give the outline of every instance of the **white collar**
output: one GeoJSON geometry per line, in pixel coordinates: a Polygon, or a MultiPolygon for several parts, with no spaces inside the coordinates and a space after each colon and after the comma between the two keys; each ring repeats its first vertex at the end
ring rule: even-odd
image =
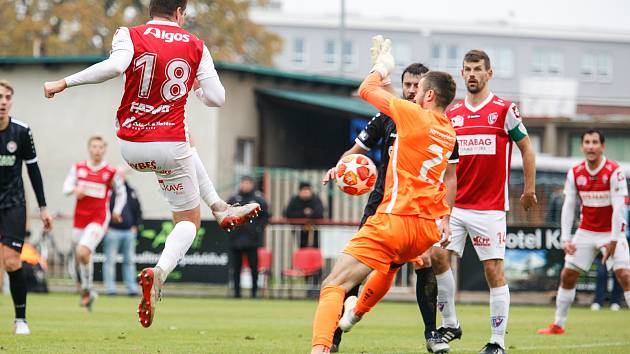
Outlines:
{"type": "Polygon", "coordinates": [[[146,23],[149,25],[151,24],[156,25],[164,25],[178,27],[180,26],[176,23],[172,21],[156,20],[151,20],[146,23]]]}
{"type": "Polygon", "coordinates": [[[606,164],[607,160],[605,156],[603,156],[602,160],[597,168],[593,170],[590,169],[587,161],[585,161],[585,167],[588,173],[592,176],[594,176],[598,174],[606,164]]]}
{"type": "Polygon", "coordinates": [[[466,97],[464,101],[465,107],[469,110],[473,112],[476,112],[482,108],[489,103],[493,99],[494,95],[491,91],[488,95],[484,100],[484,101],[479,104],[478,106],[474,107],[468,102],[467,97],[466,97]]]}
{"type": "Polygon", "coordinates": [[[100,164],[96,165],[93,165],[91,161],[91,160],[88,159],[86,163],[88,167],[89,168],[93,171],[97,171],[104,167],[108,163],[104,160],[102,160],[100,164]]]}

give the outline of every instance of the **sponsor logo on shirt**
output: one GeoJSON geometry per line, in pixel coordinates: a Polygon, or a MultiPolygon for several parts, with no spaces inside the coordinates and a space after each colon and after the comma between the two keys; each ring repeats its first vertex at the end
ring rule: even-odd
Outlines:
{"type": "Polygon", "coordinates": [[[135,102],[132,102],[130,109],[131,112],[136,113],[147,113],[156,114],[164,112],[167,113],[171,110],[169,105],[161,105],[157,107],[147,104],[135,102]]]}
{"type": "Polygon", "coordinates": [[[457,136],[457,140],[459,145],[459,156],[476,155],[496,155],[496,136],[491,134],[475,134],[473,135],[461,135],[457,136]]]}
{"type": "Polygon", "coordinates": [[[158,181],[159,184],[161,189],[167,192],[171,192],[177,194],[183,194],[184,190],[184,188],[183,183],[167,184],[164,180],[160,179],[158,181]]]}
{"type": "Polygon", "coordinates": [[[6,167],[7,166],[12,166],[15,164],[16,160],[16,156],[14,155],[0,155],[0,166],[6,167]]]}
{"type": "Polygon", "coordinates": [[[17,149],[17,145],[15,141],[9,141],[6,146],[7,149],[9,153],[14,153],[17,149]]]}
{"type": "Polygon", "coordinates": [[[488,124],[493,125],[498,119],[498,114],[497,112],[493,112],[489,114],[488,115],[487,120],[488,118],[488,124]]]}
{"type": "Polygon", "coordinates": [[[132,162],[128,162],[129,166],[133,168],[135,170],[142,171],[146,171],[148,170],[153,171],[157,169],[157,165],[155,160],[150,160],[152,161],[134,163],[132,162]]]}
{"type": "Polygon", "coordinates": [[[494,104],[504,107],[505,105],[503,101],[501,100],[495,100],[491,102],[495,103],[494,104]]]}
{"type": "Polygon", "coordinates": [[[163,39],[166,43],[170,43],[175,41],[180,42],[190,42],[190,35],[181,33],[177,33],[167,32],[167,31],[152,27],[148,27],[143,34],[146,35],[153,35],[157,39],[163,39]]]}
{"type": "Polygon", "coordinates": [[[473,245],[479,247],[491,247],[490,238],[486,236],[482,236],[478,235],[479,236],[474,236],[472,239],[473,245]]]}
{"type": "Polygon", "coordinates": [[[99,199],[105,199],[107,192],[107,188],[104,184],[88,181],[78,181],[76,186],[80,187],[85,195],[91,197],[99,199]]]}
{"type": "Polygon", "coordinates": [[[464,124],[464,117],[460,115],[457,115],[451,119],[452,126],[455,128],[456,127],[462,127],[464,124]]]}
{"type": "Polygon", "coordinates": [[[468,118],[471,119],[476,119],[481,117],[481,115],[479,114],[471,114],[473,115],[468,115],[468,118]]]}
{"type": "Polygon", "coordinates": [[[605,207],[611,205],[610,195],[610,191],[580,191],[579,194],[583,206],[590,207],[605,207]]]}

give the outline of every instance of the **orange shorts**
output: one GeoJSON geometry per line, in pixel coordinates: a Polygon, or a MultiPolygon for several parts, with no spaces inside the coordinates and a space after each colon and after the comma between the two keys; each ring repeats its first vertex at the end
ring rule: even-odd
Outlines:
{"type": "Polygon", "coordinates": [[[440,240],[440,234],[435,220],[421,218],[417,216],[377,213],[369,218],[353,238],[349,242],[343,252],[354,257],[374,270],[384,273],[388,272],[392,263],[403,264],[414,260],[440,240]]]}

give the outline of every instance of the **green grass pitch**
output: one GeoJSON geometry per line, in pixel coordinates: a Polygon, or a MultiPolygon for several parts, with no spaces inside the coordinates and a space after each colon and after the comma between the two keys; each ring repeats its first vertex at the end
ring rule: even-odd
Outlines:
{"type": "MultiPolygon", "coordinates": [[[[202,299],[165,297],[160,303],[153,326],[146,330],[138,324],[136,314],[137,298],[100,296],[95,304],[93,313],[88,313],[78,307],[78,296],[66,294],[29,295],[28,318],[33,335],[26,337],[17,337],[12,334],[13,309],[10,296],[0,296],[0,353],[274,353],[310,353],[311,323],[316,305],[315,301],[202,299]]],[[[630,311],[612,312],[608,310],[594,312],[584,308],[571,308],[567,334],[553,337],[536,335],[534,331],[552,321],[554,311],[552,307],[513,306],[509,315],[508,353],[630,353],[630,311]]],[[[380,304],[355,327],[352,332],[345,335],[341,353],[425,353],[417,304],[384,302],[380,304]]],[[[488,306],[460,305],[457,309],[464,331],[463,340],[451,343],[452,353],[476,353],[485,343],[489,336],[488,306]]]]}

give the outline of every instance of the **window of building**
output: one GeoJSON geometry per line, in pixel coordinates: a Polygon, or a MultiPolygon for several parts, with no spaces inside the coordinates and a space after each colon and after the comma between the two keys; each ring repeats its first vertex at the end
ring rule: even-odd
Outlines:
{"type": "Polygon", "coordinates": [[[598,81],[603,82],[608,82],[612,81],[612,61],[611,57],[607,55],[602,54],[597,56],[597,69],[596,73],[598,81]]]}
{"type": "Polygon", "coordinates": [[[306,41],[302,38],[294,38],[292,45],[292,55],[291,60],[294,65],[298,66],[302,66],[306,65],[307,56],[306,49],[306,41]]]}
{"type": "Polygon", "coordinates": [[[396,60],[396,69],[401,72],[412,62],[412,51],[411,46],[407,43],[395,43],[392,48],[394,56],[396,60]]]}
{"type": "Polygon", "coordinates": [[[595,76],[595,68],[596,64],[595,60],[595,56],[591,54],[588,54],[583,56],[581,60],[581,64],[580,75],[584,81],[590,81],[594,80],[595,76]]]}
{"type": "Polygon", "coordinates": [[[235,163],[235,171],[237,175],[242,175],[251,174],[252,170],[254,166],[254,139],[250,138],[238,138],[236,142],[235,163]]]}
{"type": "Polygon", "coordinates": [[[329,39],[325,41],[324,48],[324,63],[330,66],[336,66],[338,62],[338,58],[337,41],[329,39]]]}
{"type": "Polygon", "coordinates": [[[344,67],[344,71],[352,71],[356,69],[357,61],[356,53],[354,43],[348,40],[344,42],[342,50],[343,58],[342,57],[344,67]]]}
{"type": "Polygon", "coordinates": [[[485,49],[490,59],[493,72],[494,76],[498,78],[512,78],[514,74],[514,51],[510,48],[506,48],[490,47],[485,49]]]}
{"type": "Polygon", "coordinates": [[[461,66],[461,60],[462,58],[460,57],[458,47],[454,45],[450,45],[447,50],[447,54],[446,67],[449,70],[455,70],[460,68],[461,66]]]}
{"type": "Polygon", "coordinates": [[[586,54],[582,56],[580,68],[580,75],[583,81],[589,81],[612,82],[612,60],[610,56],[606,54],[586,54]]]}
{"type": "Polygon", "coordinates": [[[551,76],[560,75],[563,73],[564,65],[564,59],[562,53],[554,50],[548,49],[537,49],[533,51],[532,62],[532,72],[543,75],[553,75],[551,76]]]}
{"type": "Polygon", "coordinates": [[[434,70],[438,70],[443,68],[442,61],[442,46],[438,44],[434,44],[431,48],[431,53],[430,68],[434,70]]]}

